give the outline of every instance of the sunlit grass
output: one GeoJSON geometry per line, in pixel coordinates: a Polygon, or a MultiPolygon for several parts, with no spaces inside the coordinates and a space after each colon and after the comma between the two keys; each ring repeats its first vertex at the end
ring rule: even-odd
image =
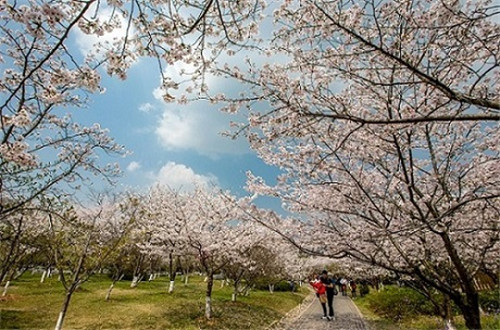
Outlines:
{"type": "MultiPolygon", "coordinates": [[[[167,293],[169,278],[163,277],[150,282],[141,282],[137,288],[132,289],[128,281],[117,282],[110,299],[107,303],[104,298],[111,281],[104,276],[98,276],[83,285],[73,296],[63,328],[68,329],[223,329],[262,329],[284,315],[301,301],[308,294],[307,290],[298,293],[282,292],[252,291],[249,297],[239,297],[237,302],[231,302],[231,287],[220,288],[220,280],[215,282],[213,296],[214,317],[210,320],[204,319],[205,297],[205,285],[203,278],[191,276],[187,287],[178,278],[175,291],[171,294],[167,293]]],[[[27,275],[11,284],[8,296],[0,300],[0,329],[54,329],[64,296],[62,285],[56,278],[50,278],[44,283],[39,283],[39,276],[27,275]]]]}

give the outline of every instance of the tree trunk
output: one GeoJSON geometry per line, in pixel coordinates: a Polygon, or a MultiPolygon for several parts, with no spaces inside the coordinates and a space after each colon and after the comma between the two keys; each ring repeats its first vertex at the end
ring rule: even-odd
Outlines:
{"type": "Polygon", "coordinates": [[[184,285],[187,286],[188,284],[188,280],[189,276],[190,275],[186,274],[184,280],[184,285]]]}
{"type": "Polygon", "coordinates": [[[71,289],[66,293],[65,299],[62,306],[55,328],[55,330],[61,330],[62,328],[63,322],[66,315],[73,292],[73,288],[69,288],[71,289]]]}
{"type": "Polygon", "coordinates": [[[479,301],[477,292],[466,293],[465,302],[464,302],[462,296],[460,301],[454,301],[460,309],[465,320],[466,327],[469,329],[481,329],[480,317],[479,306],[479,301]]]}
{"type": "Polygon", "coordinates": [[[445,329],[450,330],[455,330],[454,326],[453,325],[453,314],[451,309],[451,305],[449,296],[445,294],[443,294],[443,316],[445,324],[445,329]]]}
{"type": "Polygon", "coordinates": [[[110,286],[106,295],[105,300],[105,301],[109,301],[110,300],[110,296],[115,284],[115,281],[113,281],[113,282],[110,286]]]}
{"type": "Polygon", "coordinates": [[[46,276],[47,272],[48,271],[44,270],[41,277],[40,282],[40,283],[44,283],[46,276]]]}
{"type": "Polygon", "coordinates": [[[5,297],[7,294],[8,289],[10,285],[10,280],[8,280],[5,285],[4,288],[2,295],[2,297],[5,297]]]}
{"type": "Polygon", "coordinates": [[[171,293],[174,291],[174,286],[176,274],[176,268],[174,264],[174,260],[172,254],[169,254],[169,271],[170,283],[168,292],[171,293]]]}
{"type": "Polygon", "coordinates": [[[142,278],[142,276],[137,276],[139,275],[135,276],[134,276],[130,287],[133,288],[137,287],[138,284],[142,278]]]}
{"type": "Polygon", "coordinates": [[[268,285],[269,291],[272,295],[274,292],[274,284],[270,284],[268,285]]]}
{"type": "Polygon", "coordinates": [[[234,283],[232,297],[232,301],[235,302],[238,294],[239,292],[239,281],[237,280],[235,280],[234,283]]]}
{"type": "Polygon", "coordinates": [[[447,330],[456,330],[456,329],[453,324],[451,320],[446,320],[444,329],[447,330]]]}
{"type": "Polygon", "coordinates": [[[206,300],[205,313],[206,318],[209,319],[212,317],[212,302],[211,297],[213,285],[213,274],[209,274],[207,278],[206,300]]]}

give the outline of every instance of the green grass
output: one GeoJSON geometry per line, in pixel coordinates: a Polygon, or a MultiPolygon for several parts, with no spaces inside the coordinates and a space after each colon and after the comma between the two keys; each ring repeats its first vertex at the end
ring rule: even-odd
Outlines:
{"type": "MultiPolygon", "coordinates": [[[[380,306],[377,306],[378,302],[383,302],[379,304],[384,304],[388,299],[386,290],[379,292],[373,292],[363,297],[354,298],[353,300],[360,310],[372,330],[390,330],[409,329],[420,330],[443,329],[444,325],[443,320],[439,317],[419,314],[412,311],[406,313],[408,316],[400,318],[391,318],[379,312],[380,306]]],[[[481,324],[483,329],[487,329],[496,330],[500,329],[500,315],[481,315],[481,324]]],[[[455,326],[458,330],[467,329],[463,317],[459,316],[455,316],[453,321],[455,326]]],[[[404,304],[392,301],[393,308],[400,308],[404,304]]],[[[389,287],[389,291],[395,289],[389,287]]]]}
{"type": "MultiPolygon", "coordinates": [[[[298,293],[254,291],[247,297],[238,297],[238,301],[231,302],[231,287],[220,288],[220,281],[216,281],[212,295],[213,307],[213,318],[209,320],[204,319],[205,299],[205,284],[202,278],[191,276],[189,285],[185,286],[178,280],[174,293],[168,294],[168,278],[162,278],[149,282],[141,282],[137,288],[130,288],[130,281],[117,282],[108,303],[104,299],[111,280],[103,276],[92,278],[73,295],[63,328],[68,329],[221,329],[262,329],[280,318],[299,303],[308,294],[307,290],[298,293]]],[[[39,283],[39,276],[27,275],[12,283],[7,296],[0,300],[0,329],[53,329],[59,313],[64,296],[62,285],[56,278],[50,278],[43,284],[39,283]]]]}

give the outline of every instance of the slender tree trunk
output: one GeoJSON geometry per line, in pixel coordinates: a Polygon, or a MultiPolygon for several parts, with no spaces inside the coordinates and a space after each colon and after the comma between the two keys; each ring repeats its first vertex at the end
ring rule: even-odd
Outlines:
{"type": "Polygon", "coordinates": [[[235,302],[239,291],[239,281],[237,280],[235,280],[234,283],[232,297],[232,301],[235,302]]]}
{"type": "Polygon", "coordinates": [[[213,275],[211,272],[207,277],[207,283],[206,296],[205,315],[206,318],[209,319],[212,317],[212,301],[211,297],[213,286],[213,275]]]}
{"type": "Polygon", "coordinates": [[[119,281],[123,278],[124,274],[119,275],[121,276],[113,277],[112,283],[109,288],[105,298],[105,301],[109,301],[110,299],[111,293],[117,281],[119,281]]]}
{"type": "Polygon", "coordinates": [[[142,275],[134,275],[133,278],[131,285],[131,288],[133,288],[137,287],[138,283],[142,280],[142,275]]]}
{"type": "Polygon", "coordinates": [[[188,284],[188,283],[189,276],[186,272],[184,280],[184,285],[187,286],[188,284]]]}
{"type": "Polygon", "coordinates": [[[16,271],[14,275],[12,276],[12,280],[16,280],[20,278],[28,269],[27,268],[23,268],[23,269],[16,271]]]}
{"type": "Polygon", "coordinates": [[[453,314],[451,308],[451,304],[449,296],[445,294],[443,294],[443,313],[445,325],[445,329],[449,330],[453,330],[455,329],[453,325],[453,314]]]}
{"type": "Polygon", "coordinates": [[[46,276],[47,272],[48,271],[44,270],[41,277],[40,282],[40,283],[44,283],[46,276]]]}
{"type": "Polygon", "coordinates": [[[69,305],[72,295],[74,291],[74,288],[70,288],[70,290],[66,293],[64,301],[55,327],[55,330],[61,330],[69,305]]]}
{"type": "Polygon", "coordinates": [[[176,272],[176,266],[175,268],[173,257],[171,253],[169,255],[169,271],[170,283],[168,293],[172,293],[174,291],[176,272]]]}
{"type": "Polygon", "coordinates": [[[272,295],[274,292],[274,284],[270,284],[268,285],[269,291],[272,295]]]}
{"type": "Polygon", "coordinates": [[[11,280],[7,280],[5,285],[4,288],[2,295],[4,298],[7,294],[7,292],[11,282],[9,281],[11,280]]]}
{"type": "Polygon", "coordinates": [[[8,252],[5,256],[4,261],[0,269],[0,283],[2,283],[6,278],[8,274],[15,265],[16,261],[19,257],[19,243],[22,230],[23,218],[21,218],[17,225],[16,232],[13,240],[11,241],[8,252]]]}
{"type": "Polygon", "coordinates": [[[105,299],[105,301],[109,301],[110,300],[110,296],[115,284],[115,282],[113,282],[110,286],[107,292],[105,299]]]}
{"type": "Polygon", "coordinates": [[[176,280],[170,280],[169,286],[168,293],[172,293],[174,291],[175,281],[176,280]]]}

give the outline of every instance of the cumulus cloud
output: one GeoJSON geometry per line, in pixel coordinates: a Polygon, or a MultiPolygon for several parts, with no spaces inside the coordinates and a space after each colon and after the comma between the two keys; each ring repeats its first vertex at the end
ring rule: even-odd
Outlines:
{"type": "Polygon", "coordinates": [[[139,162],[133,161],[127,166],[127,170],[130,172],[133,172],[141,168],[141,166],[139,162]]]}
{"type": "Polygon", "coordinates": [[[174,162],[169,162],[160,169],[157,175],[157,182],[160,184],[165,185],[175,190],[182,191],[192,191],[195,187],[200,186],[208,189],[218,185],[218,180],[216,176],[212,174],[204,175],[198,174],[193,171],[193,169],[183,164],[178,164],[174,162]]]}
{"type": "Polygon", "coordinates": [[[234,140],[224,136],[221,133],[228,130],[230,126],[231,116],[220,112],[213,108],[203,108],[193,106],[189,107],[177,108],[169,107],[165,109],[155,131],[161,144],[168,150],[193,150],[200,154],[214,158],[222,154],[244,154],[249,152],[248,143],[243,138],[234,140]]]}

